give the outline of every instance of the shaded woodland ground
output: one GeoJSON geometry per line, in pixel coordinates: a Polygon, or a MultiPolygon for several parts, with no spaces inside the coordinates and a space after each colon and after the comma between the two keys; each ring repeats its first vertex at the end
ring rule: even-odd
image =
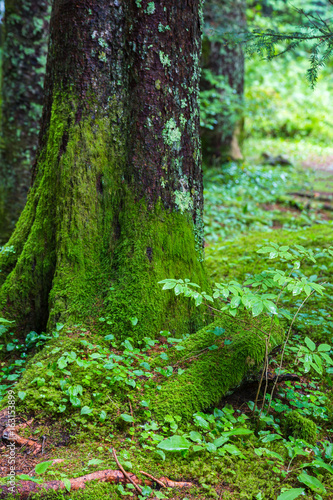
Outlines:
{"type": "MultiPolygon", "coordinates": [[[[113,337],[108,317],[92,318],[101,330],[98,342],[88,327],[79,324],[70,329],[60,323],[53,332],[31,332],[22,344],[12,334],[11,324],[3,323],[0,330],[10,338],[4,346],[0,372],[0,396],[4,396],[9,386],[15,390],[18,410],[17,426],[16,471],[19,483],[33,489],[44,483],[56,481],[43,499],[118,499],[137,495],[139,499],[167,498],[177,500],[213,499],[236,500],[290,500],[297,498],[316,500],[333,499],[333,321],[332,282],[333,258],[327,251],[333,240],[333,128],[329,122],[332,111],[330,68],[325,69],[314,93],[305,81],[304,53],[267,64],[261,61],[248,61],[246,73],[243,160],[204,165],[205,231],[206,266],[213,282],[245,284],[243,290],[255,288],[248,280],[266,270],[279,269],[305,280],[302,289],[296,287],[281,296],[280,323],[277,332],[290,333],[289,340],[283,349],[283,338],[277,334],[271,342],[276,344],[263,371],[263,351],[255,358],[256,350],[237,352],[253,368],[224,398],[196,413],[191,412],[195,397],[199,400],[202,394],[183,395],[181,382],[202,355],[209,357],[214,351],[231,353],[238,344],[232,317],[222,317],[205,329],[209,339],[189,348],[188,359],[181,358],[182,347],[188,347],[192,340],[183,332],[162,331],[156,340],[147,338],[138,346],[130,338],[122,342],[113,337]],[[152,483],[140,492],[120,473],[113,484],[98,476],[98,471],[119,470],[119,465],[142,481],[148,478],[141,471],[153,476],[152,483]],[[173,381],[177,407],[158,405],[158,394],[166,389],[168,381],[173,381]],[[95,473],[84,487],[75,492],[75,479],[95,473]],[[286,256],[291,247],[301,266],[294,270],[286,256]],[[175,484],[168,488],[166,477],[175,482],[192,483],[182,488],[175,484]],[[323,293],[310,286],[323,283],[325,287],[323,293]],[[299,309],[297,318],[288,332],[293,315],[299,309]],[[36,355],[24,373],[26,361],[36,355]],[[49,349],[47,365],[42,353],[49,349]],[[61,348],[57,343],[59,334],[63,335],[61,348]],[[300,308],[304,298],[309,295],[310,299],[300,308]],[[269,252],[257,253],[264,246],[269,252]],[[261,392],[257,393],[262,378],[261,392]]],[[[5,487],[8,470],[5,404],[0,414],[1,453],[0,464],[0,486],[5,487]]],[[[216,376],[216,385],[223,384],[223,377],[216,376]]],[[[138,319],[134,316],[128,319],[135,327],[138,319]]],[[[234,369],[231,362],[224,370],[234,369]]],[[[212,369],[211,386],[216,372],[212,369]]]]}

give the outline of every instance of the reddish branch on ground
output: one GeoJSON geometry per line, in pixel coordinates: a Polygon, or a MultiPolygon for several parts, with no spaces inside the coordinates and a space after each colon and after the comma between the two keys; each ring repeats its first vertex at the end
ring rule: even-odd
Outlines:
{"type": "Polygon", "coordinates": [[[6,422],[5,427],[1,435],[3,440],[12,443],[16,445],[24,446],[25,445],[33,448],[33,455],[35,455],[42,450],[42,445],[37,441],[31,438],[26,438],[22,437],[18,434],[16,430],[24,428],[28,426],[32,423],[33,419],[25,423],[19,424],[14,427],[7,427],[7,422],[6,421],[8,418],[6,410],[3,410],[0,414],[0,420],[3,428],[4,422],[6,422]]]}
{"type": "MultiPolygon", "coordinates": [[[[99,471],[73,479],[70,479],[71,487],[71,491],[73,491],[85,488],[85,484],[90,481],[95,480],[102,482],[106,482],[120,484],[118,483],[126,484],[128,481],[122,472],[118,470],[102,470],[104,471],[99,471]]],[[[50,481],[39,484],[32,481],[22,481],[17,483],[15,493],[23,500],[28,498],[30,494],[38,493],[42,494],[50,490],[58,491],[59,490],[65,490],[65,484],[61,481],[50,481]]],[[[162,476],[158,481],[163,483],[166,487],[177,488],[184,488],[193,486],[193,484],[189,482],[176,482],[162,476]]],[[[133,474],[127,473],[133,483],[137,484],[151,486],[154,482],[146,480],[142,481],[133,474]]],[[[0,498],[3,499],[13,492],[6,486],[2,485],[0,488],[0,498]]]]}

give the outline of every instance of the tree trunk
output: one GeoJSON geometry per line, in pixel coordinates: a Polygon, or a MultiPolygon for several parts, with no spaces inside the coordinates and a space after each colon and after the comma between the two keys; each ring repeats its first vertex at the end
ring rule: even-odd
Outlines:
{"type": "Polygon", "coordinates": [[[46,61],[50,10],[51,0],[5,0],[3,60],[2,75],[2,131],[0,157],[0,244],[7,241],[25,204],[28,190],[31,183],[31,166],[35,156],[43,99],[43,89],[46,61]]]}
{"type": "MultiPolygon", "coordinates": [[[[108,425],[113,425],[128,402],[127,385],[112,385],[118,364],[103,365],[110,355],[108,335],[113,334],[118,342],[130,336],[135,344],[147,337],[155,337],[166,328],[175,336],[194,332],[202,321],[189,300],[161,290],[158,280],[183,277],[208,288],[203,260],[201,155],[200,151],[198,97],[201,38],[200,22],[201,4],[200,0],[172,0],[165,5],[144,0],[55,0],[51,19],[50,42],[45,89],[45,101],[37,159],[33,173],[33,183],[26,205],[13,234],[0,257],[0,316],[15,320],[22,337],[30,328],[38,332],[46,328],[51,331],[57,322],[65,324],[58,338],[50,340],[39,353],[30,360],[16,389],[18,396],[16,410],[56,416],[74,411],[81,405],[94,406],[96,394],[99,398],[95,411],[107,413],[108,425]],[[80,391],[81,399],[74,396],[73,390],[80,391]],[[83,334],[78,323],[85,326],[83,334]]],[[[181,397],[190,401],[185,414],[213,402],[245,374],[252,359],[259,364],[265,352],[265,340],[252,341],[252,331],[232,341],[225,364],[223,360],[223,348],[211,352],[208,348],[215,335],[204,329],[186,343],[182,356],[197,356],[197,348],[206,352],[177,386],[173,377],[161,387],[162,395],[155,400],[155,412],[161,416],[163,406],[180,411],[181,397]],[[216,380],[220,364],[224,368],[216,380]],[[202,398],[194,399],[202,388],[202,398]],[[176,398],[176,406],[169,403],[176,398]]],[[[227,339],[233,326],[229,318],[225,326],[227,339]]],[[[252,327],[247,319],[245,330],[252,327]]],[[[181,361],[174,356],[170,362],[181,361]]]]}
{"type": "Polygon", "coordinates": [[[214,163],[229,160],[237,160],[242,159],[241,142],[243,123],[241,114],[244,86],[244,55],[241,45],[230,45],[224,35],[227,32],[244,30],[246,25],[245,11],[246,7],[244,0],[230,0],[224,3],[217,0],[206,0],[204,10],[204,17],[205,21],[202,60],[202,69],[201,88],[204,92],[214,88],[211,81],[213,76],[224,77],[222,87],[215,90],[221,102],[219,114],[215,118],[215,124],[212,130],[205,128],[201,129],[204,163],[208,165],[214,163]]]}
{"type": "Polygon", "coordinates": [[[51,19],[49,52],[45,85],[45,99],[38,152],[33,173],[33,184],[24,210],[1,258],[1,275],[0,308],[4,316],[16,320],[22,331],[50,329],[59,321],[68,325],[83,322],[93,327],[95,319],[101,314],[107,318],[118,338],[130,335],[138,341],[146,335],[153,337],[166,327],[179,334],[194,330],[197,326],[195,311],[188,301],[170,297],[160,291],[159,280],[166,278],[187,277],[201,284],[206,282],[203,260],[201,154],[199,136],[198,88],[201,41],[199,0],[174,0],[166,6],[145,0],[98,0],[92,1],[55,0],[51,19]]]}

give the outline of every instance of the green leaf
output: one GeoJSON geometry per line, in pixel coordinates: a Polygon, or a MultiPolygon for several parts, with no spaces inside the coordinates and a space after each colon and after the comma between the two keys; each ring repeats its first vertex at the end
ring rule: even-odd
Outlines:
{"type": "Polygon", "coordinates": [[[26,474],[21,474],[16,476],[17,479],[22,480],[32,481],[36,483],[41,483],[42,481],[42,479],[38,479],[30,476],[26,474]]]}
{"type": "Polygon", "coordinates": [[[136,326],[138,322],[138,318],[136,317],[132,317],[131,319],[130,317],[130,321],[132,325],[132,326],[136,326]]]}
{"type": "Polygon", "coordinates": [[[278,434],[269,434],[267,435],[266,435],[260,440],[264,443],[271,442],[280,439],[282,439],[282,436],[278,434]]]}
{"type": "Polygon", "coordinates": [[[201,427],[207,430],[211,429],[210,428],[208,421],[203,418],[203,417],[198,414],[195,414],[194,417],[195,423],[201,427]]]}
{"type": "Polygon", "coordinates": [[[161,457],[164,462],[166,457],[165,454],[162,450],[161,450],[155,450],[155,453],[161,457]]]}
{"type": "Polygon", "coordinates": [[[298,285],[296,285],[296,286],[292,288],[292,292],[293,296],[295,296],[301,293],[302,290],[302,286],[298,285]]]}
{"type": "Polygon", "coordinates": [[[68,364],[66,359],[63,357],[62,357],[58,359],[57,363],[58,367],[60,370],[64,369],[67,365],[68,364]]]}
{"type": "Polygon", "coordinates": [[[211,453],[212,453],[216,452],[217,448],[216,447],[213,443],[207,443],[206,446],[207,451],[211,453]]]}
{"type": "Polygon", "coordinates": [[[63,480],[62,478],[62,481],[67,491],[70,492],[71,488],[71,483],[69,479],[68,478],[64,478],[63,480]]]}
{"type": "Polygon", "coordinates": [[[281,246],[279,249],[280,252],[287,252],[289,250],[289,246],[281,246]]]}
{"type": "Polygon", "coordinates": [[[232,455],[239,456],[239,457],[244,459],[246,458],[242,452],[240,451],[238,447],[232,444],[227,444],[229,443],[225,444],[221,450],[225,451],[232,455]]]}
{"type": "Polygon", "coordinates": [[[224,445],[229,439],[229,437],[223,436],[221,436],[213,441],[213,445],[214,444],[216,448],[218,448],[224,445]]]}
{"type": "Polygon", "coordinates": [[[191,431],[189,435],[190,439],[195,442],[199,442],[198,443],[202,442],[202,436],[199,432],[195,431],[191,431]]]}
{"type": "Polygon", "coordinates": [[[127,338],[123,343],[124,346],[127,350],[132,351],[133,351],[133,347],[129,340],[127,338]]]}
{"type": "Polygon", "coordinates": [[[328,365],[333,365],[333,361],[329,355],[328,355],[324,352],[322,352],[321,355],[321,357],[325,360],[328,365]]]}
{"type": "Polygon", "coordinates": [[[92,459],[88,462],[88,466],[96,465],[100,465],[103,461],[99,459],[92,459]]]}
{"type": "Polygon", "coordinates": [[[108,335],[107,335],[103,338],[106,340],[114,340],[115,336],[114,338],[114,335],[110,334],[108,335]]]}
{"type": "Polygon", "coordinates": [[[131,415],[125,414],[121,414],[120,417],[126,422],[133,422],[135,421],[133,417],[131,415]]]}
{"type": "Polygon", "coordinates": [[[261,248],[256,252],[259,253],[269,253],[275,250],[274,249],[273,247],[263,247],[261,248]]]}
{"type": "Polygon", "coordinates": [[[223,328],[217,327],[211,332],[215,334],[213,335],[220,336],[225,333],[225,329],[223,328]]]}
{"type": "Polygon", "coordinates": [[[304,341],[307,346],[312,352],[315,351],[316,347],[315,343],[308,337],[305,337],[304,341]]]}
{"type": "Polygon", "coordinates": [[[43,462],[36,465],[35,470],[36,474],[43,474],[47,469],[53,462],[51,461],[46,461],[48,462],[43,462]]]}
{"type": "Polygon", "coordinates": [[[233,309],[237,308],[240,304],[241,300],[241,297],[237,296],[234,296],[231,301],[230,303],[230,307],[233,309]]]}
{"type": "Polygon", "coordinates": [[[333,348],[330,345],[326,344],[320,344],[318,347],[318,351],[321,352],[327,352],[331,350],[333,348]]]}
{"type": "Polygon", "coordinates": [[[276,251],[272,251],[271,253],[270,251],[269,258],[269,259],[273,259],[277,257],[278,257],[278,252],[276,251]]]}
{"type": "Polygon", "coordinates": [[[275,315],[277,314],[277,310],[276,306],[272,301],[268,300],[264,300],[263,303],[263,304],[267,310],[271,313],[275,315]]]}
{"type": "Polygon", "coordinates": [[[293,500],[297,498],[305,492],[304,488],[293,488],[289,490],[284,492],[278,496],[277,500],[293,500]]]}
{"type": "MultiPolygon", "coordinates": [[[[169,282],[165,283],[162,289],[163,290],[173,289],[176,285],[176,283],[174,282],[169,282]]],[[[161,283],[160,281],[159,283],[161,283]]]]}
{"type": "Polygon", "coordinates": [[[190,448],[191,444],[187,439],[182,436],[175,435],[162,441],[157,445],[157,448],[162,449],[166,451],[173,451],[171,452],[178,451],[187,450],[190,448]]]}
{"type": "Polygon", "coordinates": [[[92,409],[87,406],[83,406],[85,407],[82,407],[81,411],[81,415],[88,415],[93,412],[93,409],[92,409]]]}
{"type": "Polygon", "coordinates": [[[24,391],[20,391],[18,392],[18,396],[22,401],[24,400],[26,396],[26,392],[24,391]]]}
{"type": "Polygon", "coordinates": [[[313,461],[314,462],[303,464],[302,466],[303,468],[308,467],[322,468],[333,474],[333,466],[326,463],[321,459],[317,459],[313,461]]]}
{"type": "Polygon", "coordinates": [[[313,491],[320,494],[322,493],[326,493],[326,490],[324,486],[318,479],[313,476],[308,475],[307,473],[303,472],[298,476],[298,480],[302,483],[303,483],[309,488],[313,491]]]}
{"type": "Polygon", "coordinates": [[[263,303],[261,302],[256,302],[252,307],[252,313],[254,317],[258,316],[263,310],[263,303]]]}
{"type": "Polygon", "coordinates": [[[81,402],[79,398],[75,396],[71,396],[70,399],[71,404],[75,407],[77,407],[81,406],[81,402]]]}
{"type": "Polygon", "coordinates": [[[316,283],[311,283],[311,285],[310,286],[321,295],[323,295],[323,293],[324,287],[316,283]]]}
{"type": "Polygon", "coordinates": [[[104,410],[102,410],[99,416],[99,420],[102,422],[104,422],[106,418],[107,414],[104,410]]]}
{"type": "Polygon", "coordinates": [[[229,436],[244,435],[248,435],[253,434],[253,430],[247,429],[242,427],[240,428],[236,428],[229,431],[223,433],[223,435],[229,437],[229,436]]]}
{"type": "Polygon", "coordinates": [[[3,318],[0,318],[0,324],[9,324],[14,323],[14,321],[10,321],[3,318]]]}
{"type": "Polygon", "coordinates": [[[65,411],[66,411],[66,407],[65,405],[61,405],[58,407],[58,411],[61,413],[65,411]]]}
{"type": "Polygon", "coordinates": [[[323,373],[323,369],[320,365],[319,367],[318,364],[314,362],[313,362],[309,364],[311,365],[311,367],[320,375],[324,374],[323,373]]]}

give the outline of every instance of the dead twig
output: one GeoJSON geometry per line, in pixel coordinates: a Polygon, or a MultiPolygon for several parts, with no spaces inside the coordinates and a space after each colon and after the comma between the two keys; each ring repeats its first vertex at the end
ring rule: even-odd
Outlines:
{"type": "Polygon", "coordinates": [[[28,446],[33,448],[33,453],[34,455],[40,452],[42,448],[42,447],[35,439],[31,438],[24,438],[18,435],[12,427],[8,427],[3,431],[2,436],[3,439],[18,445],[23,446],[27,445],[28,446]]]}
{"type": "Polygon", "coordinates": [[[47,438],[47,436],[43,435],[42,438],[42,449],[41,453],[43,456],[44,452],[44,448],[45,442],[47,438]]]}
{"type": "MultiPolygon", "coordinates": [[[[133,419],[134,420],[134,416],[132,407],[130,399],[129,402],[130,412],[133,419]]],[[[132,427],[134,427],[134,421],[132,423],[132,427]]]]}
{"type": "Polygon", "coordinates": [[[119,468],[123,474],[134,486],[137,491],[141,494],[142,494],[142,489],[134,482],[130,476],[124,469],[119,462],[119,461],[116,454],[115,448],[112,448],[112,452],[115,460],[119,468]]]}
{"type": "Polygon", "coordinates": [[[140,473],[148,477],[161,486],[165,488],[166,486],[161,480],[157,479],[151,475],[143,471],[140,471],[140,473]]]}

